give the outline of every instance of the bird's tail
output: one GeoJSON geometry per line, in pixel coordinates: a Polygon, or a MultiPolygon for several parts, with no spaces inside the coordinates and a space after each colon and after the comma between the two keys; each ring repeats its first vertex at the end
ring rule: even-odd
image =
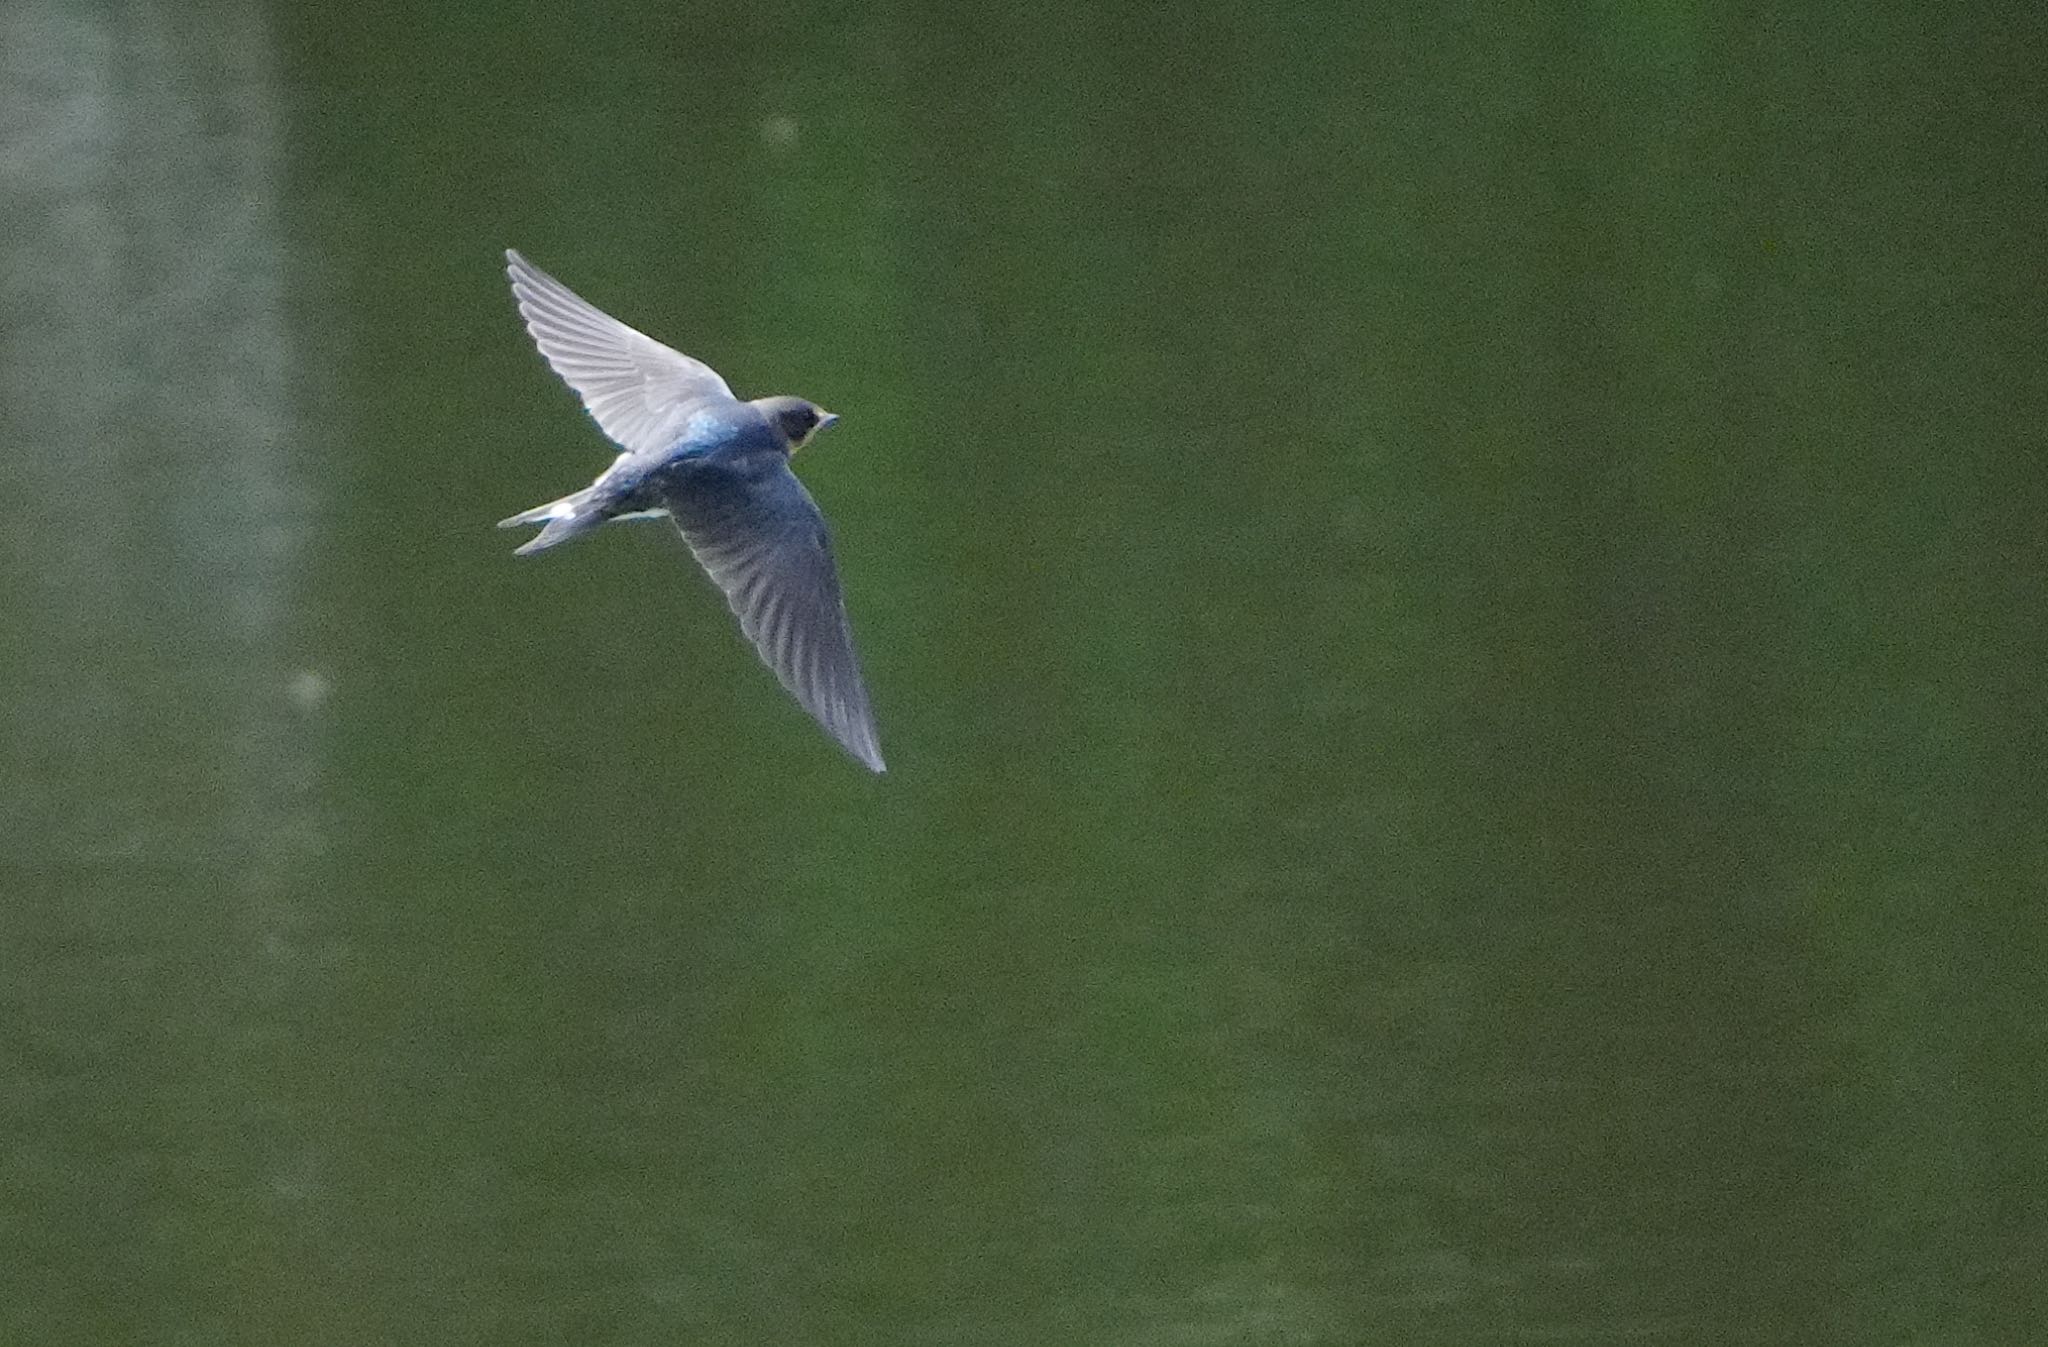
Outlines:
{"type": "Polygon", "coordinates": [[[540,533],[515,550],[516,555],[531,554],[559,545],[595,528],[605,522],[607,516],[592,490],[586,489],[499,521],[498,527],[507,528],[535,524],[545,525],[540,533]]]}

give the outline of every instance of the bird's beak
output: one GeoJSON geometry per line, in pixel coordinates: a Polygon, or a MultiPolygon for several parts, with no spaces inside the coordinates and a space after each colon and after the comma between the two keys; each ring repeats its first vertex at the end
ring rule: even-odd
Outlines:
{"type": "Polygon", "coordinates": [[[815,428],[814,433],[828,429],[835,424],[841,418],[836,414],[821,411],[821,418],[815,428]]]}

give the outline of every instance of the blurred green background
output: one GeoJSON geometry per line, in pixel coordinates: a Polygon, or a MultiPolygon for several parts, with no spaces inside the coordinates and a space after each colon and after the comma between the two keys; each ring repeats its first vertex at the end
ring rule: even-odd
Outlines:
{"type": "Polygon", "coordinates": [[[2044,20],[1916,4],[1447,6],[287,5],[240,0],[0,3],[0,302],[0,1342],[921,1344],[2024,1343],[2048,1342],[2048,791],[2043,790],[2048,367],[2044,354],[2044,20]],[[520,332],[500,269],[510,244],[628,321],[714,363],[743,394],[803,393],[846,417],[798,466],[831,518],[892,772],[870,779],[785,699],[668,530],[623,527],[529,563],[491,523],[588,480],[605,448],[520,332]]]}

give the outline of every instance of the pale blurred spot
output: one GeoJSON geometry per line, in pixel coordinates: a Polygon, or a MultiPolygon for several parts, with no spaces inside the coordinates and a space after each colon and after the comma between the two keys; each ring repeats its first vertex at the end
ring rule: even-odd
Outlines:
{"type": "Polygon", "coordinates": [[[764,119],[760,129],[763,142],[776,149],[785,149],[794,145],[798,139],[800,129],[796,118],[778,113],[764,119]]]}
{"type": "Polygon", "coordinates": [[[329,679],[317,671],[301,669],[288,680],[287,692],[292,704],[302,711],[309,712],[317,711],[325,705],[332,693],[332,685],[329,679]]]}

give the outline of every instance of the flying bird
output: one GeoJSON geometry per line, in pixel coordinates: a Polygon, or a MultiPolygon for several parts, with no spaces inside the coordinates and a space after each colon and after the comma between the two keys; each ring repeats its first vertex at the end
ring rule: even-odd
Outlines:
{"type": "Polygon", "coordinates": [[[740,401],[716,371],[608,316],[510,249],[506,267],[519,312],[542,357],[579,397],[603,433],[620,447],[614,461],[586,488],[501,521],[498,527],[543,526],[516,554],[544,551],[615,520],[666,516],[677,526],[695,557],[728,600],[742,631],[786,689],[852,757],[879,774],[885,767],[849,624],[826,524],[814,500],[789,467],[791,457],[839,418],[806,400],[788,395],[740,401]]]}

